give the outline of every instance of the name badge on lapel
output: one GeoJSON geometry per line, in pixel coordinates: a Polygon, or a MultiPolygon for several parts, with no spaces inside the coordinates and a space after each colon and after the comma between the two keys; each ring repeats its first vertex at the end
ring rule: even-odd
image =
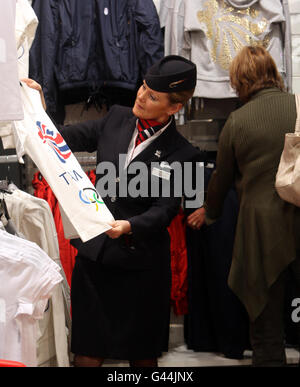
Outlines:
{"type": "MultiPolygon", "coordinates": [[[[166,180],[170,180],[171,173],[170,172],[157,167],[153,167],[152,170],[152,175],[166,180]]],[[[170,167],[169,171],[171,169],[170,167]]]]}
{"type": "Polygon", "coordinates": [[[167,180],[170,180],[170,177],[171,173],[155,167],[152,170],[152,175],[153,175],[160,178],[167,180]]]}

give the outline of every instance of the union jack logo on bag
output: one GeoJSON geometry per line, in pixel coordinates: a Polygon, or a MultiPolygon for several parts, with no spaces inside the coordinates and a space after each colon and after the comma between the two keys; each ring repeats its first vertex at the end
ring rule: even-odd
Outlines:
{"type": "Polygon", "coordinates": [[[43,124],[39,121],[36,122],[39,131],[38,134],[41,139],[42,139],[43,143],[47,143],[52,149],[55,153],[58,158],[62,163],[66,163],[66,161],[71,155],[72,154],[70,149],[66,143],[65,142],[62,136],[58,133],[54,133],[54,131],[49,129],[43,124]]]}

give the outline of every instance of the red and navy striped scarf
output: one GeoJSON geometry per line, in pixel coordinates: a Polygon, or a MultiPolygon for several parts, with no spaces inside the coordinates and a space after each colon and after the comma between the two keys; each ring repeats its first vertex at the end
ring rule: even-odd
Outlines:
{"type": "Polygon", "coordinates": [[[156,133],[166,125],[166,123],[161,123],[154,120],[150,120],[138,119],[137,126],[138,131],[138,135],[136,141],[135,146],[139,145],[141,143],[156,133]]]}

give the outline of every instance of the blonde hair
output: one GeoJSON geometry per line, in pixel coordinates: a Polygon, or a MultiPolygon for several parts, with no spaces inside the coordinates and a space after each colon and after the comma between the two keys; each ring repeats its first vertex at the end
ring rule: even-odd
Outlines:
{"type": "Polygon", "coordinates": [[[195,88],[190,90],[188,90],[179,92],[175,92],[167,93],[168,95],[169,100],[171,104],[175,104],[180,103],[184,106],[189,100],[193,96],[195,88]]]}
{"type": "Polygon", "coordinates": [[[244,46],[242,49],[233,60],[230,67],[230,77],[231,85],[239,97],[243,102],[247,102],[251,97],[254,94],[260,90],[265,88],[276,87],[283,91],[285,89],[283,80],[278,71],[275,63],[272,57],[264,47],[260,46],[244,46]]]}

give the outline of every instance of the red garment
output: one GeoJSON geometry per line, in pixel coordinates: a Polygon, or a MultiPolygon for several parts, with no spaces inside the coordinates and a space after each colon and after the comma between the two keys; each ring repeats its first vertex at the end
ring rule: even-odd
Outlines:
{"type": "Polygon", "coordinates": [[[87,174],[87,175],[94,186],[95,186],[96,180],[96,174],[95,170],[91,170],[85,173],[87,174]]]}
{"type": "Polygon", "coordinates": [[[61,263],[66,276],[67,281],[70,287],[71,285],[71,280],[72,272],[74,267],[77,250],[71,245],[69,240],[65,239],[64,234],[60,211],[58,202],[52,190],[47,182],[39,172],[34,174],[32,182],[33,188],[35,189],[34,196],[41,198],[47,201],[49,205],[53,215],[54,221],[56,227],[59,249],[61,263]]]}
{"type": "Polygon", "coordinates": [[[187,295],[188,285],[187,274],[188,266],[186,242],[186,228],[183,211],[181,211],[172,221],[168,229],[170,235],[171,243],[170,247],[171,251],[171,264],[172,278],[171,301],[175,315],[183,315],[188,313],[188,300],[187,295]]]}
{"type": "Polygon", "coordinates": [[[65,273],[68,284],[71,286],[71,282],[72,274],[74,268],[76,255],[77,255],[77,249],[70,244],[70,240],[65,238],[64,233],[63,225],[59,205],[56,199],[56,205],[53,212],[54,220],[56,227],[59,247],[61,263],[65,273]]]}
{"type": "MultiPolygon", "coordinates": [[[[61,216],[58,202],[52,190],[47,182],[39,172],[34,174],[32,182],[33,188],[35,189],[34,196],[41,198],[47,201],[49,205],[53,215],[57,233],[60,256],[61,263],[66,276],[67,281],[70,287],[71,285],[71,279],[73,270],[75,263],[75,258],[77,254],[77,250],[70,244],[70,240],[65,238],[61,216]]],[[[88,177],[89,177],[93,184],[95,184],[96,176],[95,172],[94,170],[87,172],[88,177]]]]}

